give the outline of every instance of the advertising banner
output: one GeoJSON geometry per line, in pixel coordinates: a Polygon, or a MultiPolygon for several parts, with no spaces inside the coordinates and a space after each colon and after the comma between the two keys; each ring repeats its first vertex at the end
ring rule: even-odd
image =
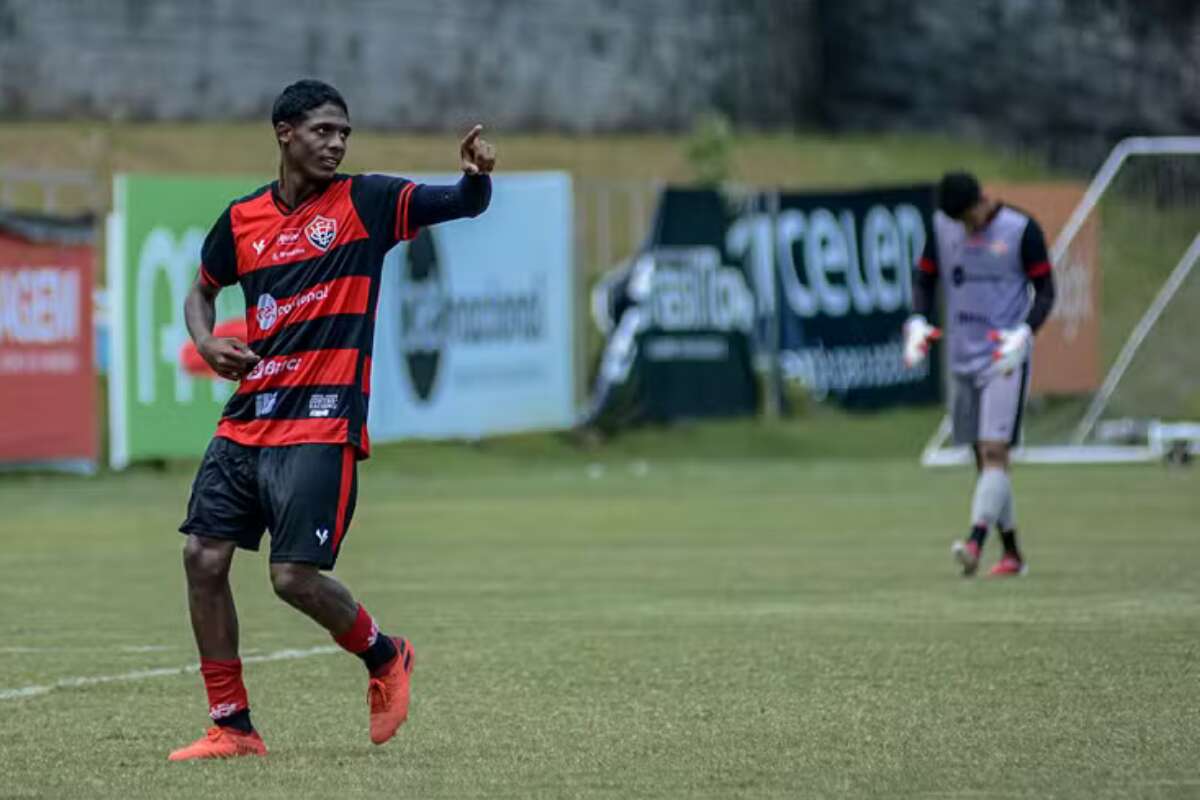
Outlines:
{"type": "Polygon", "coordinates": [[[632,261],[609,274],[593,290],[593,313],[609,337],[601,360],[587,424],[604,429],[643,422],[660,422],[681,418],[722,417],[754,414],[758,405],[758,385],[753,369],[754,295],[742,266],[730,257],[725,240],[731,214],[723,197],[717,192],[673,189],[663,192],[649,243],[632,261]]]}
{"type": "Polygon", "coordinates": [[[779,306],[779,355],[783,378],[800,382],[817,399],[829,397],[852,409],[937,401],[940,395],[938,359],[929,359],[915,369],[906,369],[902,362],[901,325],[911,313],[912,270],[930,234],[933,196],[929,186],[820,194],[783,194],[774,228],[777,263],[775,292],[779,306]]]}
{"type": "MultiPolygon", "coordinates": [[[[410,438],[475,438],[491,434],[570,427],[574,412],[574,310],[572,186],[567,174],[547,173],[496,176],[490,209],[478,218],[447,223],[423,230],[414,241],[399,244],[386,257],[381,284],[373,361],[372,391],[368,426],[373,442],[410,438]]],[[[430,183],[454,183],[458,176],[425,176],[418,180],[430,183]]]]}
{"type": "Polygon", "coordinates": [[[782,194],[772,210],[769,195],[753,194],[734,200],[711,190],[667,190],[662,196],[651,239],[642,256],[600,281],[592,305],[609,337],[601,365],[590,420],[599,425],[640,420],[753,413],[757,406],[757,382],[752,367],[756,351],[765,361],[777,352],[783,379],[800,383],[815,399],[832,399],[849,408],[874,408],[901,403],[934,402],[941,396],[936,359],[910,370],[902,366],[901,326],[911,311],[911,270],[929,234],[933,195],[929,185],[853,192],[782,194]]]}
{"type": "MultiPolygon", "coordinates": [[[[200,248],[208,231],[229,202],[263,184],[260,178],[214,178],[153,175],[119,175],[114,179],[113,208],[107,227],[107,278],[111,332],[109,378],[110,462],[118,469],[133,461],[199,455],[212,435],[221,410],[232,391],[232,383],[195,377],[184,370],[178,356],[188,336],[182,311],[185,298],[198,272],[200,248]]],[[[217,322],[244,317],[244,299],[239,289],[223,291],[218,297],[217,322]]]]}
{"type": "Polygon", "coordinates": [[[92,347],[93,225],[91,219],[67,220],[0,213],[0,463],[46,463],[86,471],[93,469],[97,456],[95,375],[92,347]]]}

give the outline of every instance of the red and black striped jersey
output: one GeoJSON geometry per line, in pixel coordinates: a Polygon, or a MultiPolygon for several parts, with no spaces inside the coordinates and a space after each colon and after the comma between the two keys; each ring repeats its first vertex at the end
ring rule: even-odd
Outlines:
{"type": "Polygon", "coordinates": [[[214,287],[240,284],[245,297],[248,344],[262,359],[242,381],[225,408],[215,435],[249,446],[279,446],[306,443],[350,443],[364,459],[370,452],[366,428],[375,317],[383,257],[396,242],[412,238],[416,232],[408,217],[415,183],[382,175],[338,175],[323,191],[291,210],[282,205],[275,182],[229,204],[208,235],[201,252],[201,279],[214,287]]]}

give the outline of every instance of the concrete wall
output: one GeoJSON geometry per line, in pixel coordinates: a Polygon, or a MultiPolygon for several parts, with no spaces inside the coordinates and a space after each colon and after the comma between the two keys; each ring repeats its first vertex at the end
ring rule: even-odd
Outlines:
{"type": "Polygon", "coordinates": [[[1115,139],[1131,133],[1185,133],[1200,128],[1200,3],[1174,0],[398,0],[0,0],[0,116],[115,116],[123,118],[264,118],[281,86],[301,76],[322,77],[343,89],[357,123],[417,129],[458,127],[479,117],[504,127],[586,131],[678,129],[709,108],[722,110],[740,124],[773,127],[805,126],[878,130],[916,129],[977,136],[1051,151],[1058,161],[1088,165],[1115,139]]]}
{"type": "Polygon", "coordinates": [[[1055,162],[1091,167],[1115,139],[1132,134],[1184,134],[1200,130],[1200,3],[1171,0],[923,0],[917,3],[888,0],[824,1],[820,15],[826,44],[822,115],[834,127],[865,129],[918,129],[962,134],[1049,150],[1055,162]]]}
{"type": "Polygon", "coordinates": [[[302,76],[320,77],[337,85],[347,97],[356,123],[421,129],[455,127],[480,117],[500,126],[587,131],[673,128],[688,125],[699,112],[718,108],[744,124],[788,125],[803,122],[814,107],[819,56],[807,42],[815,29],[815,0],[299,0],[0,0],[0,114],[44,117],[113,115],[125,118],[267,118],[272,99],[284,85],[302,76]]]}

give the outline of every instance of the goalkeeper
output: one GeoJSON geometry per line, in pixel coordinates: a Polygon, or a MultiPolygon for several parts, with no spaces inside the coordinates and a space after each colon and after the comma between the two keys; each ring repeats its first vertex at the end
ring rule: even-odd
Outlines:
{"type": "Polygon", "coordinates": [[[1049,316],[1054,300],[1054,283],[1042,229],[1029,215],[983,194],[975,177],[962,172],[945,174],[938,186],[938,209],[934,216],[934,235],[918,262],[913,293],[913,314],[904,325],[904,361],[910,369],[926,358],[930,343],[942,334],[926,319],[934,306],[937,281],[942,278],[946,307],[948,358],[952,374],[951,415],[955,442],[973,447],[978,475],[971,506],[971,530],[966,540],[956,541],[951,549],[965,576],[976,573],[989,528],[997,527],[1005,552],[989,573],[994,576],[1024,575],[1027,566],[1017,544],[1015,503],[1008,470],[1010,448],[1019,442],[1022,413],[1028,390],[1033,336],[1049,316]]]}

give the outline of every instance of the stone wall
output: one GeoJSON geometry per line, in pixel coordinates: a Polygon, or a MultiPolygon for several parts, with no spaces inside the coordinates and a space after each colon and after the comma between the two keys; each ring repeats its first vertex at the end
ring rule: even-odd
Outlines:
{"type": "Polygon", "coordinates": [[[417,129],[456,127],[481,117],[498,126],[583,131],[680,128],[704,111],[719,109],[744,125],[802,124],[815,106],[819,55],[812,45],[816,0],[328,0],[0,0],[0,114],[10,117],[267,118],[272,99],[284,85],[302,76],[321,77],[344,92],[356,123],[417,129]]]}
{"type": "Polygon", "coordinates": [[[319,76],[341,87],[359,124],[415,129],[459,128],[478,117],[507,128],[595,131],[680,129],[706,110],[722,110],[738,124],[763,127],[938,131],[1047,150],[1060,162],[1089,167],[1114,139],[1134,133],[1186,133],[1200,128],[1200,4],[1176,0],[604,0],[29,0],[0,0],[0,115],[9,117],[264,118],[278,89],[300,76],[319,76]]]}
{"type": "Polygon", "coordinates": [[[918,3],[889,0],[830,1],[821,4],[820,23],[825,37],[822,115],[825,122],[836,128],[941,131],[1025,146],[1050,154],[1056,162],[1088,168],[1119,138],[1135,134],[1185,134],[1200,129],[1200,4],[1162,0],[927,0],[918,3]]]}

